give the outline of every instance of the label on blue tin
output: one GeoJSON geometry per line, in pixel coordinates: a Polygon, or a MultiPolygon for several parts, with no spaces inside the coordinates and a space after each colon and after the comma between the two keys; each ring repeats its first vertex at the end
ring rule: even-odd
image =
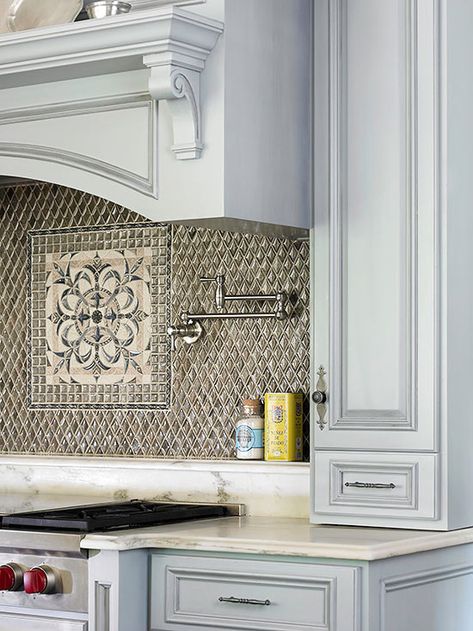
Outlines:
{"type": "Polygon", "coordinates": [[[263,429],[256,429],[252,428],[247,425],[239,425],[236,430],[236,447],[239,452],[247,452],[253,449],[264,448],[263,439],[263,429]]]}

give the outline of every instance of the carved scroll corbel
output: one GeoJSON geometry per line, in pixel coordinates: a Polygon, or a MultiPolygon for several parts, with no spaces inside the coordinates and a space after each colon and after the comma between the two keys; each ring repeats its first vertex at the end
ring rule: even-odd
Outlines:
{"type": "Polygon", "coordinates": [[[165,100],[168,105],[172,120],[174,143],[171,148],[177,159],[188,160],[200,158],[203,148],[201,129],[200,89],[200,73],[203,68],[198,66],[193,69],[186,66],[180,66],[169,60],[162,60],[159,55],[151,55],[144,58],[145,65],[150,66],[149,90],[152,97],[159,101],[165,100]]]}

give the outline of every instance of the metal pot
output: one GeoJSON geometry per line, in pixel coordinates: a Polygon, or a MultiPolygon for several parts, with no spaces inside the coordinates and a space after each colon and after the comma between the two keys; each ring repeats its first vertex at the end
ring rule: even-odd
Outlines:
{"type": "Polygon", "coordinates": [[[107,17],[129,12],[132,8],[132,4],[119,0],[98,0],[88,4],[86,7],[87,14],[90,19],[101,18],[107,17]]]}

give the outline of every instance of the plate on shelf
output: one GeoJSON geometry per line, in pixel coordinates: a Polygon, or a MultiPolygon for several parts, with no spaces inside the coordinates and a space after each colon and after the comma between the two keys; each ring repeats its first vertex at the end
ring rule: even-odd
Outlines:
{"type": "Polygon", "coordinates": [[[34,28],[48,26],[70,23],[75,20],[83,7],[83,0],[10,0],[7,21],[8,29],[13,32],[22,31],[34,28]]]}
{"type": "Polygon", "coordinates": [[[10,31],[8,27],[8,19],[9,11],[11,3],[11,0],[0,0],[0,34],[6,33],[10,31]]]}

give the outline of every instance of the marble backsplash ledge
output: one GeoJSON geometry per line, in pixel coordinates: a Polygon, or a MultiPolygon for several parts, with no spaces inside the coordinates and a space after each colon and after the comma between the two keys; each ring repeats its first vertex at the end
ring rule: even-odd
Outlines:
{"type": "Polygon", "coordinates": [[[1,493],[35,494],[108,497],[116,500],[136,499],[149,499],[166,501],[236,503],[245,504],[248,515],[283,517],[287,516],[307,518],[309,510],[309,466],[304,463],[242,463],[225,461],[157,460],[126,458],[94,458],[4,456],[0,458],[1,493]]]}

